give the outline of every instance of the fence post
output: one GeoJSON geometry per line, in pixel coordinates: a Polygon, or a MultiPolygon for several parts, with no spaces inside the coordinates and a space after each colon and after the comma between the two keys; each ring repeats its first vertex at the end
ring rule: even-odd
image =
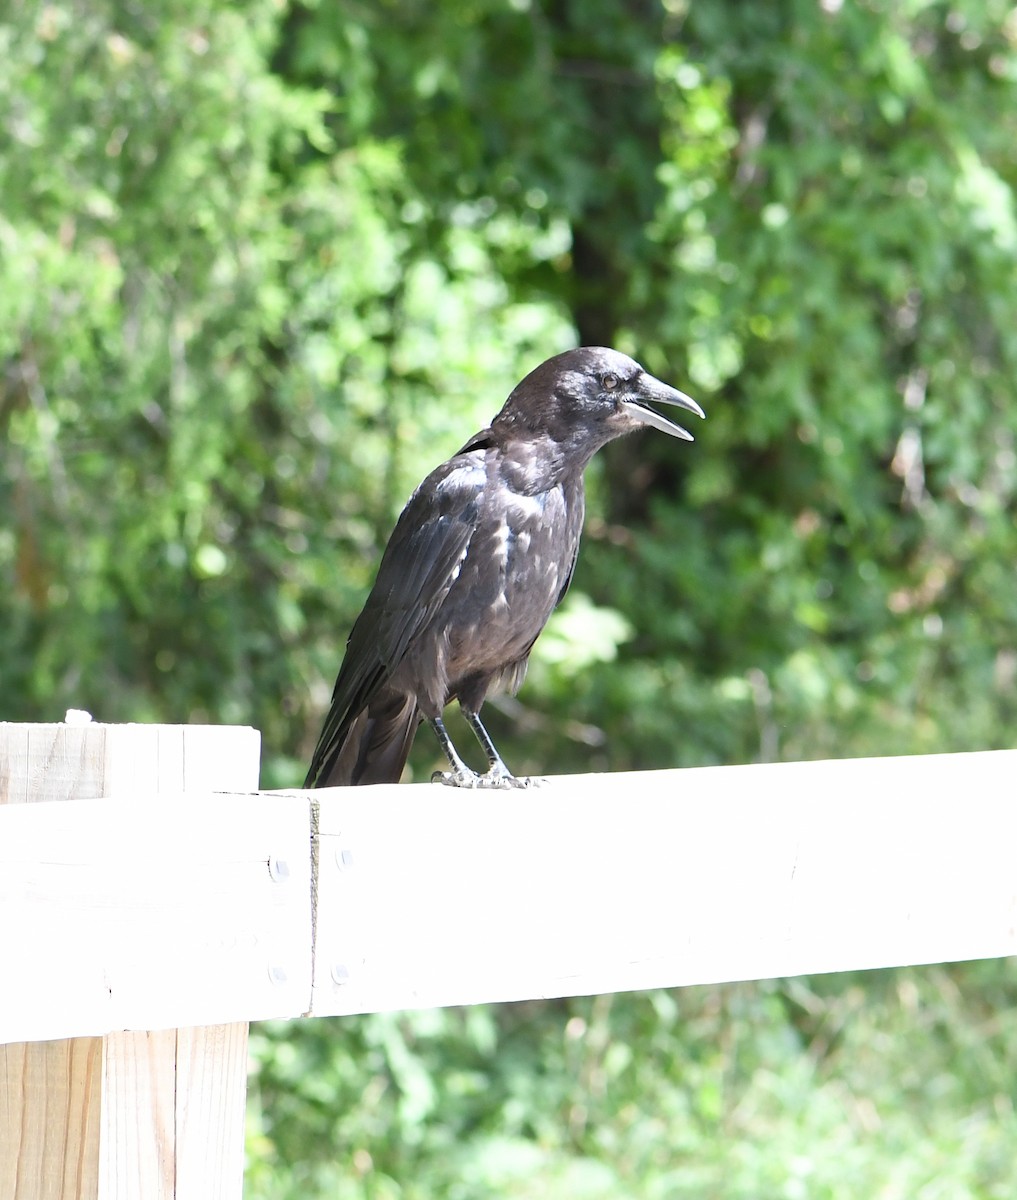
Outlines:
{"type": "MultiPolygon", "coordinates": [[[[0,1200],[239,1200],[242,1190],[248,1025],[239,1024],[0,1045],[0,1200]]],[[[25,725],[0,723],[0,805],[205,790],[241,791],[258,788],[259,738],[256,730],[236,727],[75,724],[25,725]]]]}

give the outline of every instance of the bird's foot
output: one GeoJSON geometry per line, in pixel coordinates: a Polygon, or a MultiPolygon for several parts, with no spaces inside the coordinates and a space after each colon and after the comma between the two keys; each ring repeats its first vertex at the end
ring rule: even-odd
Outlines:
{"type": "Polygon", "coordinates": [[[473,789],[506,790],[527,788],[540,785],[544,780],[536,777],[516,777],[505,769],[492,768],[482,775],[465,768],[447,771],[434,771],[430,781],[448,786],[473,789]]]}
{"type": "Polygon", "coordinates": [[[432,773],[431,782],[453,787],[471,788],[477,786],[478,775],[467,768],[451,771],[443,771],[437,770],[432,773]]]}

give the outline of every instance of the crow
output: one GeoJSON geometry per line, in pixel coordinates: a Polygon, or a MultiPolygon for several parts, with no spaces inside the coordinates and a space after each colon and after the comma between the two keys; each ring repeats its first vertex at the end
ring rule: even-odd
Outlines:
{"type": "Polygon", "coordinates": [[[611,348],[586,347],[560,353],[539,365],[518,384],[492,422],[425,478],[408,501],[385,549],[372,590],[350,634],[325,722],[303,786],[307,787],[398,782],[419,724],[426,719],[436,734],[451,770],[434,772],[433,781],[461,787],[524,787],[531,781],[511,775],[479,718],[480,709],[489,691],[516,691],[523,680],[530,651],[549,617],[567,591],[576,563],[584,514],[584,470],[597,450],[613,439],[648,425],[691,442],[693,435],[649,406],[649,402],[673,405],[704,417],[697,402],[648,374],[635,360],[611,348]],[[442,721],[443,709],[455,698],[487,757],[488,771],[477,775],[459,756],[442,721]]]}

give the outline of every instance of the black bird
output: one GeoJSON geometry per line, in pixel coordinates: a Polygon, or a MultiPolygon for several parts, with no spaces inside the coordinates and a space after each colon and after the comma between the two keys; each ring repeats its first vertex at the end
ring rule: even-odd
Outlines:
{"type": "Polygon", "coordinates": [[[430,473],[411,496],[385,549],[373,588],[351,632],[327,716],[305,782],[305,787],[398,782],[419,723],[425,718],[433,728],[451,767],[432,780],[462,787],[527,786],[508,771],[480,720],[479,711],[490,690],[518,690],[535,640],[567,590],[576,562],[584,516],[584,470],[596,451],[611,440],[647,425],[688,441],[692,435],[651,408],[650,401],[674,405],[704,417],[697,402],[646,373],[636,361],[610,348],[588,347],[561,353],[542,363],[518,384],[491,425],[471,438],[456,455],[430,473]],[[443,708],[455,698],[489,760],[488,772],[477,775],[459,758],[442,721],[443,708]]]}

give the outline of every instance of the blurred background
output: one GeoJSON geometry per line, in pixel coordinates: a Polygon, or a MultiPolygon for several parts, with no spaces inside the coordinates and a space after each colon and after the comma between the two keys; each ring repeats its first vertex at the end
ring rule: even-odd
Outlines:
{"type": "MultiPolygon", "coordinates": [[[[238,722],[262,730],[264,787],[300,784],[348,634],[395,518],[416,482],[491,418],[518,379],[547,355],[577,344],[613,344],[701,402],[709,414],[691,447],[649,433],[611,446],[592,464],[586,537],[573,590],[537,646],[521,695],[484,709],[496,742],[517,774],[1011,747],[1017,710],[1017,398],[1017,11],[1009,0],[319,0],[149,0],[145,3],[8,1],[0,35],[0,720],[53,721],[74,705],[105,721],[238,722]]],[[[994,963],[256,1027],[247,1194],[253,1198],[589,1197],[999,1198],[1017,1195],[1017,1030],[1014,964],[994,963]]],[[[413,753],[412,778],[427,778],[438,754],[426,732],[413,753]]]]}

